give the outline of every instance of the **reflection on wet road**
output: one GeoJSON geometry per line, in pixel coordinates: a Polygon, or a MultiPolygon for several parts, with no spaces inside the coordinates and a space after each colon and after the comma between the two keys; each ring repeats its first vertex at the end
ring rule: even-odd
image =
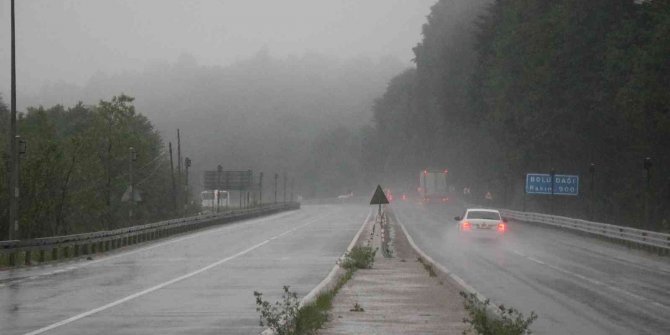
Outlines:
{"type": "Polygon", "coordinates": [[[253,291],[261,291],[272,301],[279,297],[283,285],[289,285],[301,295],[306,294],[324,278],[345,249],[368,214],[368,208],[360,206],[305,206],[299,210],[231,224],[169,239],[134,249],[119,252],[90,261],[81,261],[1,272],[0,278],[0,334],[185,334],[258,334],[262,329],[258,324],[253,291]]]}
{"type": "Polygon", "coordinates": [[[670,334],[670,260],[642,251],[630,250],[623,246],[556,230],[526,224],[511,222],[503,239],[460,235],[453,217],[461,214],[464,208],[456,205],[427,207],[409,202],[393,204],[394,211],[417,243],[426,253],[463,279],[481,293],[495,302],[516,307],[526,314],[533,310],[540,316],[532,328],[538,334],[670,334]]]}

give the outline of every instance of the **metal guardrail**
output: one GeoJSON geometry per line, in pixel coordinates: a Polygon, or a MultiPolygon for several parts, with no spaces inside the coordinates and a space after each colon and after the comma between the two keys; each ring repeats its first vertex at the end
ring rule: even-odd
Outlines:
{"type": "Polygon", "coordinates": [[[634,228],[615,225],[565,217],[537,213],[508,210],[500,210],[503,217],[524,222],[544,224],[567,229],[574,230],[605,237],[621,241],[635,243],[643,246],[657,248],[667,251],[670,250],[670,234],[644,230],[634,228]]]}
{"type": "Polygon", "coordinates": [[[291,202],[246,209],[235,209],[221,214],[209,214],[168,220],[142,225],[134,226],[107,231],[102,231],[71,235],[22,240],[0,241],[0,266],[4,262],[6,266],[29,265],[34,262],[41,263],[66,258],[79,257],[156,239],[224,223],[300,208],[300,203],[291,202]]]}

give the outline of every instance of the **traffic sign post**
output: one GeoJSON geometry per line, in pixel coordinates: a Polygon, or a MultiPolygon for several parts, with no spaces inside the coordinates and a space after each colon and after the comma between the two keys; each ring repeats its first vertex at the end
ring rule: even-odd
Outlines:
{"type": "Polygon", "coordinates": [[[552,174],[546,174],[530,173],[526,175],[526,183],[525,190],[527,194],[555,195],[572,196],[577,196],[579,193],[579,175],[570,175],[552,174]]]}
{"type": "Polygon", "coordinates": [[[384,204],[388,204],[389,202],[383,190],[380,185],[378,185],[372,198],[370,202],[370,205],[375,205],[375,204],[379,205],[378,214],[381,215],[381,205],[384,204]]]}

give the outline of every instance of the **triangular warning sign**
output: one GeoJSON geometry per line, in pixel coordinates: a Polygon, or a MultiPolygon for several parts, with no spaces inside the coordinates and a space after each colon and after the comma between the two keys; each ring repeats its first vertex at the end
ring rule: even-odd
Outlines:
{"type": "Polygon", "coordinates": [[[380,185],[378,185],[372,198],[369,205],[388,204],[389,202],[388,200],[380,185]]]}

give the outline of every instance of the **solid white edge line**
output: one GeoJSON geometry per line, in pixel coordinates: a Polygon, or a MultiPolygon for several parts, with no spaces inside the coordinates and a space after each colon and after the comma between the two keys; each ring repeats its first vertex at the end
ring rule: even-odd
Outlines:
{"type": "Polygon", "coordinates": [[[137,298],[162,288],[189,278],[209,270],[213,268],[252,251],[268,243],[273,239],[287,234],[315,222],[314,220],[307,223],[284,232],[237,253],[233,255],[220,260],[192,272],[162,283],[102,306],[74,316],[69,318],[42,328],[23,334],[26,335],[37,335],[92,315],[108,309],[123,303],[137,298]]]}
{"type": "MultiPolygon", "coordinates": [[[[445,266],[437,262],[429,256],[418,247],[400,219],[393,210],[396,221],[400,226],[404,233],[409,243],[416,252],[427,262],[452,279],[466,291],[469,293],[474,294],[482,303],[488,299],[484,295],[479,292],[457,275],[448,270],[445,266]]],[[[497,305],[493,303],[488,305],[489,312],[499,317],[501,312],[494,306],[497,305]]]]}
{"type": "MultiPolygon", "coordinates": [[[[301,299],[300,304],[301,307],[309,303],[316,298],[316,296],[322,292],[325,288],[331,285],[335,280],[336,275],[340,267],[340,264],[335,264],[327,276],[315,287],[306,295],[301,299]]],[[[358,240],[370,218],[372,214],[372,209],[370,209],[368,214],[366,218],[357,233],[352,240],[347,248],[347,252],[351,251],[356,244],[358,240]]],[[[269,327],[260,333],[260,335],[273,335],[274,333],[269,327]]]]}

